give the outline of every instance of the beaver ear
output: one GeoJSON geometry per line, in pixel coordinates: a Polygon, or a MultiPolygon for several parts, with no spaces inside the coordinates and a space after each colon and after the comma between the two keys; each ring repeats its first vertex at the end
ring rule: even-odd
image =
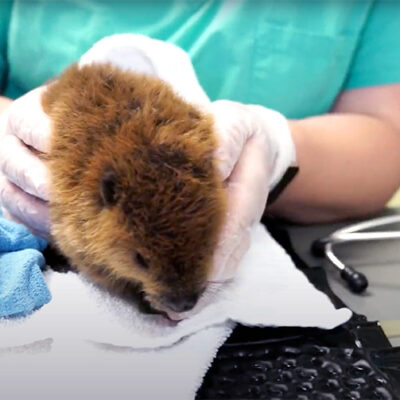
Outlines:
{"type": "Polygon", "coordinates": [[[110,169],[105,171],[102,178],[101,182],[100,189],[101,198],[103,206],[111,206],[115,204],[118,200],[117,181],[117,177],[114,171],[110,169]]]}

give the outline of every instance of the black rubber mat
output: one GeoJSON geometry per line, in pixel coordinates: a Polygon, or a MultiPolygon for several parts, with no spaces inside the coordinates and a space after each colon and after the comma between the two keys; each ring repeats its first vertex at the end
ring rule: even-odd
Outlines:
{"type": "Polygon", "coordinates": [[[322,345],[314,338],[299,337],[291,340],[287,339],[279,343],[250,343],[234,346],[227,345],[219,355],[198,394],[198,398],[210,398],[293,399],[324,399],[328,400],[341,399],[392,399],[397,398],[395,389],[385,374],[375,365],[370,351],[353,347],[331,347],[322,345]]]}
{"type": "MultiPolygon", "coordinates": [[[[239,325],[228,340],[220,349],[197,394],[196,399],[326,399],[368,400],[373,399],[400,399],[400,349],[392,347],[377,322],[367,321],[364,316],[355,314],[349,322],[338,328],[328,331],[319,329],[289,328],[252,328],[239,325]]],[[[290,253],[297,267],[301,269],[315,286],[326,293],[337,307],[344,306],[343,302],[333,294],[329,287],[324,270],[320,268],[309,268],[294,254],[288,235],[276,223],[268,224],[271,233],[290,253]]]]}

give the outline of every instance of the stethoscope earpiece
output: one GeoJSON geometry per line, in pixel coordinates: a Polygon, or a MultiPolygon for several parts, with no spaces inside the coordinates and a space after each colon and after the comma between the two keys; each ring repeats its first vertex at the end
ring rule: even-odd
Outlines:
{"type": "Polygon", "coordinates": [[[328,240],[329,236],[328,238],[319,239],[313,242],[311,249],[313,255],[317,257],[322,257],[326,256],[333,266],[340,270],[340,275],[343,280],[346,281],[351,291],[355,293],[362,293],[368,286],[368,281],[365,275],[355,270],[351,267],[342,263],[333,253],[332,248],[332,243],[328,240]]]}
{"type": "Polygon", "coordinates": [[[351,267],[350,266],[346,266],[341,272],[341,278],[347,282],[352,292],[357,293],[361,293],[365,291],[369,284],[368,280],[364,274],[358,272],[351,267]]]}

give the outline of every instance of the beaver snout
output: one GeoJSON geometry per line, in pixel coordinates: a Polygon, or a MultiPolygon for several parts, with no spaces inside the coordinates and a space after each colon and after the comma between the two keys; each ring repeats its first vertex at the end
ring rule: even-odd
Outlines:
{"type": "Polygon", "coordinates": [[[202,290],[201,292],[188,295],[184,295],[184,296],[176,294],[167,294],[160,297],[160,301],[163,306],[168,309],[175,312],[179,313],[188,311],[194,308],[203,292],[202,290]]]}

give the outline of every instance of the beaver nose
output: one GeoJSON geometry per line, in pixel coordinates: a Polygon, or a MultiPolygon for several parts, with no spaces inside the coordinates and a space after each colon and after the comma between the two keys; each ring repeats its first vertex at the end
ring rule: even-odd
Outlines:
{"type": "Polygon", "coordinates": [[[162,304],[166,307],[175,312],[179,313],[191,310],[196,304],[199,298],[199,294],[193,294],[189,296],[166,295],[162,297],[162,304]]]}

